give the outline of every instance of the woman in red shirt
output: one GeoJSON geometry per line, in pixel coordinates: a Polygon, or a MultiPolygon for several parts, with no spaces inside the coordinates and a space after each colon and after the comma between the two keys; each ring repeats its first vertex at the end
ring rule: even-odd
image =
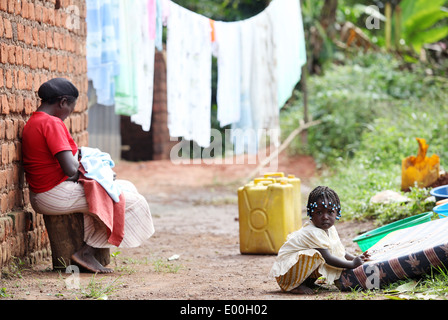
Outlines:
{"type": "MultiPolygon", "coordinates": [[[[30,198],[33,209],[38,213],[58,215],[79,212],[84,213],[84,237],[85,245],[71,257],[74,262],[93,272],[108,273],[113,271],[101,265],[94,256],[96,248],[115,247],[108,242],[110,233],[102,221],[89,212],[89,205],[82,183],[78,183],[79,175],[78,147],[72,138],[63,121],[73,112],[79,93],[76,87],[69,81],[63,78],[54,78],[41,85],[37,93],[42,101],[37,111],[33,113],[23,129],[22,146],[23,165],[30,190],[30,198]]],[[[136,247],[151,236],[154,232],[151,214],[145,198],[139,194],[133,185],[127,181],[121,181],[124,206],[124,234],[119,247],[136,247]]]]}

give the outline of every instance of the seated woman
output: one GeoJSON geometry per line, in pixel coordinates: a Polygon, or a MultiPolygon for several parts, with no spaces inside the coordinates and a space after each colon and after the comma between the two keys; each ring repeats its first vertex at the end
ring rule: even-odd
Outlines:
{"type": "Polygon", "coordinates": [[[94,256],[96,248],[125,247],[138,247],[155,232],[148,203],[129,181],[117,182],[123,185],[120,198],[124,207],[122,234],[118,242],[116,237],[111,241],[111,231],[98,216],[89,211],[89,206],[84,187],[80,180],[80,170],[78,158],[78,147],[72,138],[63,121],[73,112],[79,93],[76,87],[69,81],[63,78],[54,78],[42,84],[39,89],[38,94],[42,101],[37,111],[33,113],[23,129],[22,146],[23,165],[30,190],[30,199],[33,209],[40,214],[60,215],[80,212],[84,214],[84,239],[85,245],[71,257],[74,262],[92,272],[105,273],[113,272],[99,263],[94,256]]]}

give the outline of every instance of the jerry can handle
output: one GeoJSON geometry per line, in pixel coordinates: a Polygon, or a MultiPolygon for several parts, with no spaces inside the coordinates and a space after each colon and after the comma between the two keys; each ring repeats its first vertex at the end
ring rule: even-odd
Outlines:
{"type": "Polygon", "coordinates": [[[284,173],[282,172],[271,172],[273,173],[268,173],[264,174],[264,178],[275,177],[284,177],[284,173]]]}
{"type": "Polygon", "coordinates": [[[275,183],[275,179],[271,178],[255,178],[254,180],[254,184],[257,184],[264,181],[268,181],[272,183],[275,183]]]}

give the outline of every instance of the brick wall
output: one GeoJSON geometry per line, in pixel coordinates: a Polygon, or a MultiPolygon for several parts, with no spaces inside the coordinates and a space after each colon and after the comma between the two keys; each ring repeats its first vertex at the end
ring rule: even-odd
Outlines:
{"type": "Polygon", "coordinates": [[[30,263],[35,263],[50,256],[50,247],[42,216],[34,212],[29,202],[29,190],[21,164],[21,133],[26,122],[39,105],[37,93],[40,84],[54,77],[65,77],[72,81],[81,92],[74,113],[64,122],[79,146],[87,146],[88,140],[87,91],[88,87],[86,53],[86,26],[85,19],[86,9],[85,0],[0,0],[0,271],[11,263],[12,256],[30,263]]]}

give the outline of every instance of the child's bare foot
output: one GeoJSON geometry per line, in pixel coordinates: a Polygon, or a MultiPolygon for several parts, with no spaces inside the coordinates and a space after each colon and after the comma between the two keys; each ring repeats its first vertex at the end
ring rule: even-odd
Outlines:
{"type": "Polygon", "coordinates": [[[113,271],[112,269],[104,267],[103,265],[99,263],[97,259],[94,256],[94,251],[95,249],[85,244],[81,249],[72,255],[71,259],[77,264],[92,272],[97,273],[112,273],[113,271]]]}
{"type": "Polygon", "coordinates": [[[293,293],[301,294],[305,294],[309,295],[314,294],[314,290],[309,287],[306,285],[302,283],[302,284],[290,291],[293,293]]]}

